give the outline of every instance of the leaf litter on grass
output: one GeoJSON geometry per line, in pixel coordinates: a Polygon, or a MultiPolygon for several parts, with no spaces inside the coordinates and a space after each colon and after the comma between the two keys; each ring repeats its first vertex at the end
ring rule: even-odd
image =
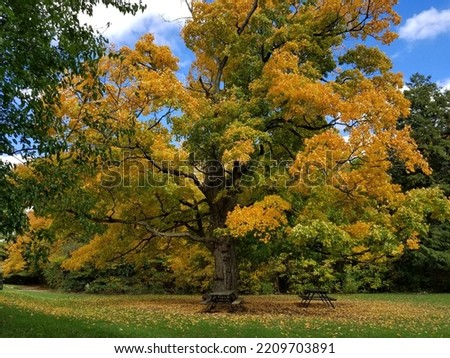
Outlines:
{"type": "Polygon", "coordinates": [[[351,336],[374,336],[388,332],[390,336],[409,337],[445,336],[449,331],[450,305],[446,306],[407,300],[366,299],[353,299],[346,297],[338,300],[335,309],[330,309],[320,302],[312,302],[308,308],[300,308],[297,296],[248,296],[244,298],[244,310],[230,313],[225,306],[212,313],[205,313],[198,296],[152,295],[117,295],[55,294],[48,292],[23,295],[19,292],[7,291],[0,298],[0,304],[15,306],[33,312],[39,312],[58,317],[65,316],[85,319],[92,322],[99,321],[111,322],[125,328],[136,327],[144,328],[152,324],[162,324],[166,327],[189,335],[189,331],[198,326],[215,327],[215,331],[225,335],[230,327],[238,329],[253,325],[269,330],[280,336],[311,335],[317,334],[340,337],[351,336]]]}

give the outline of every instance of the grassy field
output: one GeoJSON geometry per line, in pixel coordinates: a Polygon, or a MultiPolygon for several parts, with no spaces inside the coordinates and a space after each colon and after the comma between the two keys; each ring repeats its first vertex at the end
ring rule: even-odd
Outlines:
{"type": "Polygon", "coordinates": [[[297,296],[244,296],[245,309],[241,312],[229,313],[225,310],[211,313],[203,313],[200,296],[129,295],[98,295],[74,294],[32,289],[16,286],[6,286],[0,293],[0,337],[445,337],[450,338],[450,294],[375,294],[335,295],[337,308],[333,310],[318,302],[313,303],[307,309],[299,307],[297,296]]]}

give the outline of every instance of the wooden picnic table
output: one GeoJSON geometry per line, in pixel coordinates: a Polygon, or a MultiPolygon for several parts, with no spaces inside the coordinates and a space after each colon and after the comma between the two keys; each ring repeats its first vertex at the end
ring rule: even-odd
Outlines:
{"type": "Polygon", "coordinates": [[[211,292],[208,299],[202,302],[203,304],[207,304],[206,312],[210,312],[219,304],[224,304],[229,306],[229,311],[233,311],[241,306],[241,301],[235,291],[217,291],[215,292],[211,292]]]}
{"type": "Polygon", "coordinates": [[[320,300],[328,306],[334,309],[335,307],[332,301],[336,301],[336,299],[328,296],[328,292],[324,290],[314,289],[309,289],[300,294],[299,296],[300,300],[301,298],[300,307],[304,307],[307,308],[312,300],[320,300]]]}

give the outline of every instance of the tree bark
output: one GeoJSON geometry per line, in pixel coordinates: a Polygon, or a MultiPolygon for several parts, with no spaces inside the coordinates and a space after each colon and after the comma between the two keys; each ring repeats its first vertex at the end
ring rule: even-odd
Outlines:
{"type": "Polygon", "coordinates": [[[235,242],[232,238],[225,238],[214,244],[213,252],[215,263],[215,267],[213,281],[213,291],[237,290],[238,282],[238,275],[235,242]]]}
{"type": "MultiPolygon", "coordinates": [[[[236,205],[236,195],[227,190],[227,182],[226,173],[222,163],[216,160],[210,160],[205,168],[206,176],[202,190],[204,194],[210,210],[210,229],[212,234],[217,229],[221,229],[226,228],[226,224],[227,214],[233,210],[236,205]]],[[[213,255],[215,263],[212,290],[219,291],[237,290],[238,284],[238,274],[236,252],[236,243],[233,238],[225,236],[219,236],[215,242],[207,246],[213,255]]]]}
{"type": "MultiPolygon", "coordinates": [[[[219,291],[237,290],[238,282],[238,275],[236,251],[236,243],[233,238],[225,236],[219,237],[209,248],[213,255],[215,264],[212,290],[219,291]]],[[[236,204],[236,200],[234,196],[225,196],[217,198],[219,191],[214,187],[208,194],[207,198],[210,209],[210,222],[212,231],[226,227],[226,223],[227,213],[233,210],[236,204]]],[[[224,178],[222,183],[225,183],[224,178]]]]}

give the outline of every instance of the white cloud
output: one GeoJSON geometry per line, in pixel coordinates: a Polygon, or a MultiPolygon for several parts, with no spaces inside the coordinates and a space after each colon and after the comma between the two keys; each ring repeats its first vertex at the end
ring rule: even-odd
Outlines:
{"type": "Polygon", "coordinates": [[[405,84],[403,84],[403,87],[399,89],[401,91],[399,92],[405,93],[403,92],[408,91],[411,89],[405,84]]]}
{"type": "Polygon", "coordinates": [[[18,155],[13,156],[4,154],[3,154],[0,156],[0,160],[4,162],[4,163],[17,164],[23,164],[26,162],[24,158],[22,156],[18,155]]]}
{"type": "Polygon", "coordinates": [[[421,12],[406,20],[406,23],[400,28],[399,32],[400,38],[410,41],[429,39],[435,38],[439,35],[450,31],[450,9],[439,11],[434,8],[421,12]]]}
{"type": "MultiPolygon", "coordinates": [[[[122,45],[131,35],[134,39],[145,33],[150,32],[154,33],[157,41],[161,44],[166,44],[170,45],[170,38],[167,38],[166,33],[177,30],[182,22],[191,15],[184,0],[142,0],[142,3],[147,5],[147,9],[143,12],[139,12],[135,15],[128,14],[124,15],[111,6],[107,7],[102,4],[95,7],[93,16],[90,17],[85,14],[79,14],[80,23],[86,23],[92,26],[115,44],[122,45]]],[[[138,1],[134,0],[136,4],[138,1]]]]}
{"type": "Polygon", "coordinates": [[[441,81],[437,81],[437,85],[442,88],[442,90],[446,91],[450,91],[450,78],[448,78],[441,81]]]}

